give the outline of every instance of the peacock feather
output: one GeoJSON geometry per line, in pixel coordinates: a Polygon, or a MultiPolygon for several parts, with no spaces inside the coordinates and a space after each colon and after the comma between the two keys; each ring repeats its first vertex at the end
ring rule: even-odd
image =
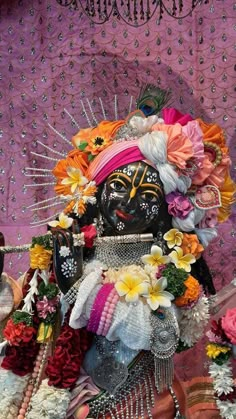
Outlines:
{"type": "Polygon", "coordinates": [[[159,114],[163,107],[168,103],[171,98],[171,91],[162,89],[156,86],[151,84],[148,84],[142,88],[140,92],[139,98],[137,100],[137,109],[139,109],[144,113],[146,117],[157,114],[159,114]]]}

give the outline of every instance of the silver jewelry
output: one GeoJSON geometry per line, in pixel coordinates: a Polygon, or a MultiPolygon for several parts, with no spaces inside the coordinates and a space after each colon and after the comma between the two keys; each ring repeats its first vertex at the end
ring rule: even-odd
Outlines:
{"type": "Polygon", "coordinates": [[[151,351],[154,355],[155,373],[155,384],[158,391],[161,392],[167,388],[172,384],[173,378],[173,356],[176,350],[179,338],[179,329],[177,320],[175,315],[172,309],[164,308],[156,312],[152,312],[150,315],[150,320],[152,331],[150,338],[150,347],[151,351]]]}
{"type": "Polygon", "coordinates": [[[153,243],[152,235],[140,235],[136,235],[126,236],[127,235],[121,236],[102,237],[96,240],[95,254],[95,258],[103,263],[105,266],[115,268],[121,267],[125,265],[136,264],[141,264],[141,257],[145,254],[149,254],[153,243]],[[132,243],[132,246],[129,244],[132,243]]]}
{"type": "Polygon", "coordinates": [[[73,305],[76,300],[79,289],[82,282],[85,277],[85,275],[82,275],[80,279],[75,282],[75,283],[69,290],[65,295],[64,293],[64,298],[68,304],[73,305]]]}

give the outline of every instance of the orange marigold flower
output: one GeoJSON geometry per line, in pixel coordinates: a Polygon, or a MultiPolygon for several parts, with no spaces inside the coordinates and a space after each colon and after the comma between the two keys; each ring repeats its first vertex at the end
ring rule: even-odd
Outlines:
{"type": "Polygon", "coordinates": [[[204,250],[204,248],[199,242],[198,238],[196,234],[190,234],[184,233],[183,236],[182,243],[180,247],[182,248],[184,256],[186,254],[192,254],[197,259],[199,258],[201,254],[204,250]]]}
{"type": "Polygon", "coordinates": [[[187,279],[187,280],[184,281],[185,286],[187,287],[183,295],[179,297],[176,298],[174,302],[179,307],[187,305],[192,303],[196,301],[199,297],[201,291],[201,287],[199,283],[193,276],[189,275],[187,279]]]}

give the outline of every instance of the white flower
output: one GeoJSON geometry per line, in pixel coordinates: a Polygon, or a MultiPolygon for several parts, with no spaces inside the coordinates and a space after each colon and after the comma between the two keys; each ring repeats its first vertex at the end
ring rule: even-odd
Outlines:
{"type": "Polygon", "coordinates": [[[226,363],[222,365],[218,365],[214,362],[210,365],[209,369],[209,373],[211,377],[213,380],[213,385],[215,390],[218,395],[219,396],[223,394],[228,394],[232,392],[234,384],[231,366],[229,361],[226,362],[226,363]]]}
{"type": "Polygon", "coordinates": [[[74,193],[78,187],[83,186],[87,183],[88,183],[88,179],[85,177],[80,169],[73,167],[68,167],[66,171],[67,171],[68,177],[64,178],[61,182],[61,184],[70,186],[71,190],[71,193],[74,194],[74,193]]]}
{"type": "Polygon", "coordinates": [[[166,264],[170,261],[170,258],[167,256],[163,256],[163,252],[161,248],[159,246],[155,245],[154,244],[151,248],[151,253],[149,254],[147,254],[141,257],[142,262],[146,265],[147,264],[158,267],[159,265],[166,264]]]}
{"type": "Polygon", "coordinates": [[[70,227],[73,223],[73,218],[69,217],[65,214],[63,212],[59,214],[59,219],[58,221],[56,220],[49,222],[48,225],[52,227],[59,227],[63,229],[66,229],[70,227]]]}
{"type": "Polygon", "coordinates": [[[0,388],[1,400],[0,419],[6,419],[8,416],[8,414],[12,414],[11,418],[12,417],[16,418],[22,401],[24,391],[29,379],[29,375],[23,376],[25,377],[20,377],[16,375],[9,370],[1,369],[0,374],[0,388]]]}
{"type": "Polygon", "coordinates": [[[70,251],[69,247],[65,246],[61,246],[59,253],[61,255],[59,256],[66,257],[70,255],[70,251]]]}
{"type": "Polygon", "coordinates": [[[171,306],[171,302],[174,298],[174,296],[170,293],[164,290],[167,286],[167,279],[163,277],[159,278],[161,279],[156,279],[152,281],[152,282],[148,287],[148,293],[143,296],[147,298],[147,302],[151,309],[155,311],[159,306],[164,307],[169,307],[171,306]]]}
{"type": "Polygon", "coordinates": [[[221,417],[225,419],[235,419],[236,417],[236,404],[234,400],[234,402],[228,401],[222,401],[218,399],[216,401],[217,406],[220,411],[221,417]]]}
{"type": "Polygon", "coordinates": [[[31,402],[31,409],[28,414],[26,419],[37,419],[41,418],[48,419],[64,419],[69,405],[71,395],[68,389],[59,389],[48,385],[48,380],[46,379],[42,381],[42,382],[36,394],[32,397],[31,402]]]}
{"type": "Polygon", "coordinates": [[[180,337],[181,341],[187,345],[192,346],[202,337],[205,327],[208,322],[209,318],[209,308],[208,299],[204,296],[198,300],[196,305],[191,309],[186,310],[184,309],[179,309],[179,315],[180,337]]]}

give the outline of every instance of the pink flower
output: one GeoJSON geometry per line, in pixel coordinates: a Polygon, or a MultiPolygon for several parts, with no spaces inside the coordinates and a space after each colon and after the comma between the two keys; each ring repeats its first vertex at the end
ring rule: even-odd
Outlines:
{"type": "Polygon", "coordinates": [[[156,274],[156,278],[158,279],[162,277],[162,273],[165,268],[166,270],[166,265],[164,264],[162,264],[158,266],[157,269],[156,274]]]}
{"type": "Polygon", "coordinates": [[[199,228],[214,228],[218,223],[218,217],[217,219],[218,209],[216,208],[212,209],[207,210],[204,216],[204,217],[199,224],[199,228]]]}
{"type": "Polygon", "coordinates": [[[185,219],[188,215],[191,210],[192,212],[193,206],[191,202],[187,197],[176,191],[174,192],[169,193],[171,194],[166,195],[166,201],[168,204],[168,213],[174,217],[177,217],[181,219],[185,219]]]}
{"type": "Polygon", "coordinates": [[[236,308],[232,308],[234,309],[229,309],[227,310],[225,316],[221,318],[223,319],[221,321],[222,327],[226,335],[232,344],[235,345],[236,343],[236,308]]]}
{"type": "Polygon", "coordinates": [[[46,319],[47,315],[52,313],[56,312],[56,308],[58,301],[58,297],[54,297],[54,298],[50,300],[49,301],[45,295],[43,298],[43,300],[39,300],[36,304],[36,305],[38,312],[39,317],[46,319]]]}

